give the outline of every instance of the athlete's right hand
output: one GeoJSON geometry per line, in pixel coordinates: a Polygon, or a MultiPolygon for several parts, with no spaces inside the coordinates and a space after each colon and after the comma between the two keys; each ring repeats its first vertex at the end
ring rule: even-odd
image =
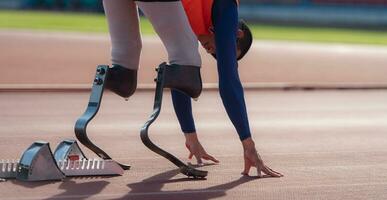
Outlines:
{"type": "Polygon", "coordinates": [[[273,170],[266,165],[265,164],[256,150],[254,141],[250,138],[243,140],[242,142],[244,153],[244,169],[242,173],[240,174],[245,175],[249,175],[250,168],[253,167],[257,168],[257,175],[259,178],[266,177],[280,177],[284,176],[282,174],[278,172],[273,170]],[[265,177],[262,173],[266,174],[266,176],[265,177]]]}
{"type": "Polygon", "coordinates": [[[190,153],[188,157],[190,159],[192,159],[192,157],[195,157],[198,165],[202,165],[203,163],[202,159],[215,162],[215,163],[219,163],[219,161],[215,158],[206,152],[205,150],[199,141],[196,133],[188,133],[190,134],[185,134],[186,139],[186,143],[185,144],[190,153]]]}

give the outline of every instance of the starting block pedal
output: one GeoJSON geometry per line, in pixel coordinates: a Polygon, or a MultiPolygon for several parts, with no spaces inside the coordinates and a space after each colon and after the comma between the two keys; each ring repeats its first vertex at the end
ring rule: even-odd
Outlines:
{"type": "Polygon", "coordinates": [[[87,159],[75,140],[66,140],[61,142],[56,149],[54,154],[52,153],[48,142],[40,141],[34,142],[23,154],[20,161],[14,160],[0,160],[0,179],[15,179],[23,181],[37,181],[62,180],[66,177],[98,176],[113,176],[122,175],[124,171],[119,164],[112,160],[91,159],[87,159]]]}
{"type": "Polygon", "coordinates": [[[33,143],[23,154],[18,164],[16,176],[17,180],[28,181],[55,180],[61,180],[65,178],[65,176],[59,169],[51,151],[50,147],[48,142],[39,141],[33,143]]]}
{"type": "Polygon", "coordinates": [[[86,157],[80,148],[78,144],[75,140],[65,140],[58,144],[58,145],[54,152],[54,157],[56,161],[73,160],[77,160],[86,159],[86,157]]]}
{"type": "Polygon", "coordinates": [[[106,176],[121,175],[125,172],[120,165],[116,162],[112,160],[103,160],[99,158],[90,159],[86,158],[86,157],[80,148],[76,140],[64,140],[59,144],[54,153],[55,160],[57,161],[58,165],[61,170],[65,175],[70,177],[79,176],[106,176]]]}

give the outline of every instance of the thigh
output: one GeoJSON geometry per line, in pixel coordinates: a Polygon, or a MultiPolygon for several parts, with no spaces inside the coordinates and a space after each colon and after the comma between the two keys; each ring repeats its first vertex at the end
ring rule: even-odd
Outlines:
{"type": "Polygon", "coordinates": [[[152,24],[167,50],[170,64],[190,65],[201,66],[201,61],[198,49],[198,41],[191,28],[183,7],[180,1],[170,2],[142,2],[136,1],[137,4],[152,24]]]}
{"type": "Polygon", "coordinates": [[[112,46],[112,60],[113,64],[119,64],[123,65],[128,68],[137,69],[141,50],[141,40],[139,24],[139,18],[136,4],[131,0],[104,0],[103,3],[106,16],[108,23],[112,46]]]}

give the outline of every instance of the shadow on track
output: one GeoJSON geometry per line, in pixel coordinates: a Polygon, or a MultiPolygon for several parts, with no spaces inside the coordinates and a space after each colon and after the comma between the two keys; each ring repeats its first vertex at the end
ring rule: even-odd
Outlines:
{"type": "MultiPolygon", "coordinates": [[[[80,199],[78,200],[91,198],[92,196],[100,193],[110,182],[103,180],[100,178],[89,177],[84,178],[72,178],[78,180],[84,180],[88,182],[78,183],[72,180],[67,180],[60,184],[57,190],[62,190],[63,192],[47,198],[42,198],[42,200],[47,199],[80,199]]],[[[17,185],[22,186],[26,188],[31,188],[31,189],[39,187],[57,183],[53,181],[33,182],[21,182],[16,180],[11,182],[17,185]]]]}
{"type": "Polygon", "coordinates": [[[236,180],[227,183],[206,188],[198,189],[193,189],[169,191],[161,191],[165,184],[172,183],[191,181],[205,181],[205,179],[199,180],[192,179],[188,178],[184,178],[172,179],[171,178],[179,174],[179,170],[177,168],[176,170],[172,170],[159,174],[153,176],[136,183],[128,184],[128,186],[131,190],[127,195],[116,199],[110,199],[113,200],[127,199],[136,200],[150,200],[154,199],[161,200],[179,200],[183,199],[186,200],[207,200],[221,197],[227,195],[226,192],[231,189],[248,182],[254,180],[258,180],[254,177],[243,176],[236,180]]]}
{"type": "MultiPolygon", "coordinates": [[[[100,180],[93,181],[80,183],[76,183],[76,182],[71,180],[69,181],[64,182],[57,188],[60,190],[65,190],[62,193],[52,196],[46,199],[80,199],[78,200],[92,198],[93,195],[100,194],[100,193],[109,183],[108,181],[100,180]]],[[[88,181],[92,179],[93,178],[90,179],[86,178],[84,179],[88,181]]]]}

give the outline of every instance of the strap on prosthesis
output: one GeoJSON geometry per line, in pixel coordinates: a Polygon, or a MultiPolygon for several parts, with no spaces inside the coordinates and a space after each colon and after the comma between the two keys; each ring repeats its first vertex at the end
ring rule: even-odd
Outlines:
{"type": "MultiPolygon", "coordinates": [[[[141,130],[141,138],[144,145],[154,152],[162,156],[167,159],[178,167],[179,167],[181,173],[189,177],[199,178],[203,178],[207,176],[208,172],[206,171],[198,170],[184,163],[180,160],[171,154],[162,149],[156,145],[151,141],[149,137],[148,130],[152,123],[156,120],[159,115],[161,110],[162,102],[163,91],[165,87],[176,88],[169,80],[177,77],[171,77],[177,74],[169,73],[176,70],[167,69],[172,66],[170,66],[163,62],[156,70],[157,71],[156,86],[155,97],[154,102],[153,111],[147,122],[143,126],[141,130]]],[[[184,88],[180,88],[179,90],[186,93],[189,96],[197,98],[201,91],[201,81],[199,78],[200,84],[200,88],[196,87],[196,91],[192,91],[189,87],[188,90],[184,90],[184,88]]],[[[188,67],[186,66],[180,66],[176,65],[172,67],[188,67]]],[[[198,75],[200,79],[200,74],[198,74],[198,75]]]]}

